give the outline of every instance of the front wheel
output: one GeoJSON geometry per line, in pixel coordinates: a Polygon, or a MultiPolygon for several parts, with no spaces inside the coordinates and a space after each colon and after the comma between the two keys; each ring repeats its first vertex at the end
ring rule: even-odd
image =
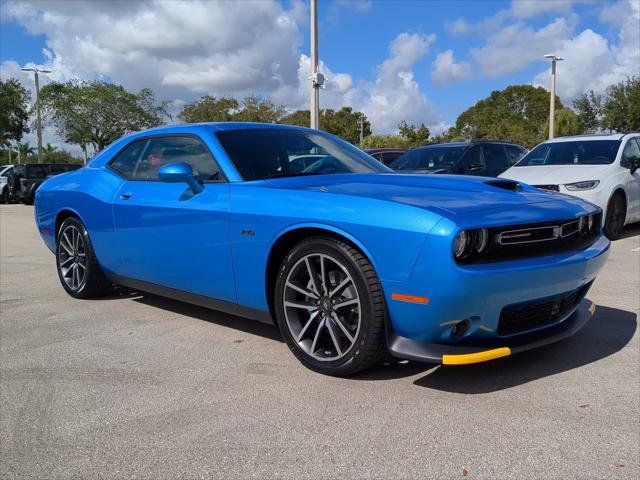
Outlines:
{"type": "Polygon", "coordinates": [[[285,259],[278,275],[275,291],[275,305],[278,324],[286,342],[296,357],[308,368],[328,375],[350,375],[365,369],[380,361],[386,353],[385,332],[386,312],[382,290],[379,280],[370,262],[358,251],[346,243],[329,238],[314,237],[297,244],[285,259]]]}
{"type": "Polygon", "coordinates": [[[611,240],[617,240],[621,235],[623,230],[626,214],[625,202],[623,196],[618,191],[611,199],[607,209],[604,227],[605,235],[611,240]]]}
{"type": "Polygon", "coordinates": [[[57,241],[56,262],[59,279],[66,292],[74,298],[89,298],[106,293],[111,289],[111,285],[104,275],[98,263],[86,228],[78,218],[69,217],[62,224],[58,232],[57,241]]]}

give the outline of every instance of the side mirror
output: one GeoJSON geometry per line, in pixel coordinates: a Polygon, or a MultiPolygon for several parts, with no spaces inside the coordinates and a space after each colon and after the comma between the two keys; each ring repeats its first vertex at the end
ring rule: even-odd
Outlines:
{"type": "Polygon", "coordinates": [[[470,174],[472,174],[483,170],[484,168],[482,165],[473,163],[469,165],[468,170],[470,174]]]}
{"type": "Polygon", "coordinates": [[[161,167],[158,172],[158,176],[161,181],[167,183],[187,183],[195,195],[196,194],[201,193],[204,189],[202,185],[194,178],[191,166],[182,162],[174,163],[167,164],[161,167]]]}
{"type": "Polygon", "coordinates": [[[630,167],[630,174],[633,175],[640,169],[640,158],[635,158],[631,160],[630,167]]]}

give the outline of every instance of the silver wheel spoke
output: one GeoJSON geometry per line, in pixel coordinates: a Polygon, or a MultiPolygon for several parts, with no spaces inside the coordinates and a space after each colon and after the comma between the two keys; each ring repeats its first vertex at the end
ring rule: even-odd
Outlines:
{"type": "Polygon", "coordinates": [[[334,345],[336,349],[338,354],[340,355],[342,354],[342,350],[339,343],[337,336],[334,331],[332,324],[332,322],[328,321],[327,320],[326,325],[334,345]]]}
{"type": "Polygon", "coordinates": [[[73,262],[74,261],[74,257],[71,256],[67,258],[67,259],[60,263],[60,268],[64,268],[68,266],[68,264],[73,262]]]}
{"type": "Polygon", "coordinates": [[[333,322],[337,324],[338,326],[349,340],[352,344],[353,343],[355,339],[352,335],[344,325],[335,312],[333,312],[332,315],[333,322]]]}
{"type": "Polygon", "coordinates": [[[334,309],[336,309],[348,306],[353,305],[359,304],[359,300],[356,298],[357,299],[352,299],[337,303],[334,305],[334,309]]]}
{"type": "Polygon", "coordinates": [[[352,282],[351,276],[347,276],[343,281],[338,284],[330,293],[329,291],[329,297],[332,298],[337,295],[341,293],[352,282]]]}
{"type": "Polygon", "coordinates": [[[325,320],[322,320],[319,324],[314,337],[311,348],[311,354],[314,354],[318,340],[320,336],[321,331],[325,324],[325,320]]]}
{"type": "Polygon", "coordinates": [[[300,332],[296,340],[298,342],[300,341],[310,326],[318,316],[319,310],[317,310],[311,314],[308,321],[307,322],[300,332]]]}
{"type": "Polygon", "coordinates": [[[318,282],[317,276],[309,261],[309,257],[305,257],[305,261],[307,269],[309,275],[314,289],[317,294],[319,295],[321,294],[321,290],[317,282],[318,282]]]}
{"type": "Polygon", "coordinates": [[[311,304],[300,302],[285,301],[284,304],[285,307],[295,308],[308,310],[309,311],[317,309],[317,307],[315,304],[311,304]]]}
{"type": "Polygon", "coordinates": [[[83,285],[85,278],[87,268],[86,263],[86,254],[84,246],[84,239],[81,233],[77,227],[70,225],[61,233],[59,240],[61,249],[58,254],[58,263],[61,276],[68,287],[74,290],[80,289],[83,285]]]}
{"type": "Polygon", "coordinates": [[[72,244],[67,235],[66,231],[65,231],[62,236],[60,241],[61,245],[66,250],[69,255],[73,255],[73,253],[74,253],[72,244]]]}
{"type": "Polygon", "coordinates": [[[291,288],[304,295],[311,298],[317,299],[320,297],[313,292],[309,290],[307,290],[294,284],[290,282],[287,282],[286,285],[287,287],[291,288]]]}
{"type": "Polygon", "coordinates": [[[328,289],[327,280],[325,272],[325,257],[321,255],[320,257],[320,261],[321,269],[320,276],[322,288],[322,292],[323,296],[328,294],[328,289]]]}

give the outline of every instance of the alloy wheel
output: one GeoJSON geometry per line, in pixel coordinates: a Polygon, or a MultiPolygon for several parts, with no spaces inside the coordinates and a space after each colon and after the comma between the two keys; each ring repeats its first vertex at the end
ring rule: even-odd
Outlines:
{"type": "Polygon", "coordinates": [[[58,262],[61,275],[66,285],[71,289],[76,291],[81,289],[84,285],[86,280],[87,262],[85,243],[84,238],[77,226],[69,225],[60,233],[59,242],[60,247],[58,251],[58,262]]]}
{"type": "Polygon", "coordinates": [[[345,266],[337,259],[322,253],[311,253],[299,259],[290,271],[287,277],[283,294],[284,311],[288,329],[301,349],[316,360],[331,361],[342,358],[355,344],[361,325],[361,304],[355,282],[345,266]]]}

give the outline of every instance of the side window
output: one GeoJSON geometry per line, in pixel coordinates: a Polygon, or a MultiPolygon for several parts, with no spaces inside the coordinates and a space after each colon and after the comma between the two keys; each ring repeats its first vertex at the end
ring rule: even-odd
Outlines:
{"type": "Polygon", "coordinates": [[[640,159],[640,149],[637,142],[637,138],[631,138],[626,144],[625,148],[624,148],[620,164],[623,167],[629,169],[631,165],[632,160],[636,159],[640,159]]]}
{"type": "Polygon", "coordinates": [[[191,166],[195,178],[202,182],[220,179],[220,171],[213,158],[203,143],[194,137],[186,136],[168,136],[148,139],[148,144],[145,148],[133,172],[132,178],[143,180],[157,180],[159,170],[163,165],[180,162],[186,163],[191,166]]]}
{"type": "Polygon", "coordinates": [[[134,172],[137,164],[145,148],[149,142],[149,140],[137,140],[130,144],[123,150],[109,163],[109,167],[117,172],[126,178],[133,178],[134,172]]]}
{"type": "Polygon", "coordinates": [[[483,151],[485,162],[485,170],[481,173],[486,176],[496,176],[501,173],[509,166],[503,145],[497,144],[485,144],[483,147],[483,151]]]}
{"type": "Polygon", "coordinates": [[[463,170],[465,174],[469,174],[469,171],[472,166],[476,167],[476,165],[483,168],[473,173],[483,173],[486,168],[481,152],[481,146],[473,146],[467,150],[462,159],[462,164],[463,170]]]}
{"type": "Polygon", "coordinates": [[[519,147],[512,145],[505,145],[505,149],[507,157],[508,166],[512,166],[524,156],[526,152],[525,150],[519,147]]]}

